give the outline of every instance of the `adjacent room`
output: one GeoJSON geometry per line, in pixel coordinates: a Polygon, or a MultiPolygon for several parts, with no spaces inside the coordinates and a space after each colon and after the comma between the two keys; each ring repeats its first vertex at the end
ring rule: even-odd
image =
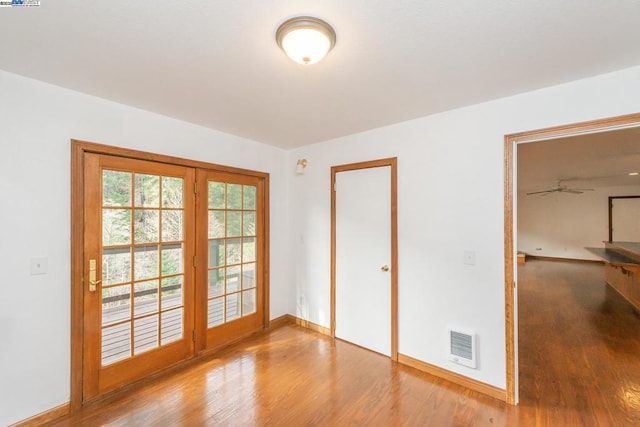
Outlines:
{"type": "MultiPolygon", "coordinates": [[[[603,131],[519,144],[517,150],[517,207],[520,406],[558,406],[562,400],[577,411],[594,412],[601,410],[622,414],[626,420],[635,419],[637,390],[631,385],[640,382],[640,365],[634,355],[640,351],[640,307],[633,289],[637,287],[635,260],[616,260],[615,266],[604,262],[614,254],[606,252],[605,246],[634,245],[639,241],[640,211],[640,184],[638,170],[640,155],[640,127],[603,131]],[[570,393],[574,387],[597,391],[593,393],[570,393]],[[589,366],[588,371],[580,370],[579,366],[589,366]],[[625,272],[623,281],[616,277],[625,272]],[[630,283],[629,288],[619,286],[630,283]]],[[[559,422],[549,416],[545,422],[559,422]]]]}
{"type": "Polygon", "coordinates": [[[531,257],[558,258],[581,260],[599,260],[599,257],[585,248],[603,246],[603,241],[638,241],[640,224],[632,219],[638,219],[640,199],[622,197],[640,196],[640,128],[632,128],[579,135],[556,139],[520,144],[517,151],[518,187],[518,251],[531,257]],[[616,198],[610,212],[609,204],[612,197],[616,198]]]}
{"type": "Polygon", "coordinates": [[[640,241],[638,213],[640,142],[640,3],[634,1],[569,0],[560,2],[406,0],[394,1],[126,1],[0,0],[0,191],[2,195],[0,254],[5,275],[0,290],[0,425],[159,425],[461,425],[632,424],[639,421],[636,314],[629,246],[606,246],[604,242],[640,241]],[[590,376],[606,358],[587,359],[596,338],[618,352],[617,363],[630,369],[605,383],[590,376]],[[552,330],[576,333],[580,347],[547,339],[552,330]],[[579,353],[563,365],[547,364],[540,353],[569,355],[568,347],[579,353]],[[544,397],[537,392],[544,384],[555,384],[544,397]]]}

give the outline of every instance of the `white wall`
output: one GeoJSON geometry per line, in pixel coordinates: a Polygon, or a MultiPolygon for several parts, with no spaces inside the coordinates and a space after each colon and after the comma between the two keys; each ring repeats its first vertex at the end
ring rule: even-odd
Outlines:
{"type": "Polygon", "coordinates": [[[631,113],[640,111],[640,66],[618,72],[426,117],[301,148],[290,153],[289,164],[300,158],[307,158],[309,163],[305,175],[292,177],[290,204],[294,229],[291,237],[295,255],[295,314],[328,328],[330,320],[330,166],[391,156],[398,156],[399,263],[399,349],[401,353],[499,387],[505,388],[504,252],[503,220],[504,135],[524,131],[631,113]],[[476,371],[447,361],[447,326],[474,330],[478,334],[479,366],[476,371]],[[463,265],[464,250],[477,250],[476,266],[463,265]]]}
{"type": "Polygon", "coordinates": [[[272,318],[288,312],[329,327],[330,166],[397,155],[399,163],[399,219],[400,323],[399,346],[402,353],[500,387],[505,387],[503,235],[503,139],[506,134],[640,111],[640,66],[610,74],[427,117],[310,146],[287,153],[260,144],[10,74],[0,72],[0,181],[2,238],[0,242],[3,275],[0,308],[0,424],[15,422],[69,400],[69,139],[74,138],[264,171],[271,173],[271,268],[272,318]],[[449,325],[475,330],[479,336],[479,369],[473,370],[449,363],[446,358],[446,330],[449,325]],[[48,256],[49,274],[42,276],[29,276],[29,257],[48,256]],[[293,175],[296,158],[307,158],[310,163],[304,176],[293,175]],[[476,266],[462,265],[463,250],[477,250],[476,266]]]}
{"type": "Polygon", "coordinates": [[[279,149],[39,82],[0,71],[0,222],[2,226],[0,244],[2,280],[0,284],[0,425],[7,425],[69,401],[70,285],[70,138],[79,139],[262,171],[270,173],[271,197],[271,317],[287,314],[291,305],[288,254],[288,218],[286,153],[279,149]],[[29,276],[29,258],[40,256],[48,257],[48,275],[29,276]]]}
{"type": "Polygon", "coordinates": [[[528,196],[524,193],[518,193],[518,233],[517,246],[518,250],[532,255],[591,260],[599,260],[599,258],[583,248],[585,247],[604,247],[602,242],[608,239],[609,228],[608,219],[608,196],[640,195],[640,186],[623,186],[621,187],[605,187],[595,188],[593,192],[586,192],[580,195],[564,193],[555,193],[544,196],[528,196]]]}

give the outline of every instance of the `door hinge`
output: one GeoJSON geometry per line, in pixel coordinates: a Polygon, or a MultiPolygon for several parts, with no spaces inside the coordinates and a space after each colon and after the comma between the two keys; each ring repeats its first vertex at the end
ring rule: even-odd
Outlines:
{"type": "Polygon", "coordinates": [[[193,191],[195,195],[196,193],[197,195],[197,181],[194,181],[193,191]]]}
{"type": "Polygon", "coordinates": [[[196,340],[196,334],[195,330],[192,330],[192,341],[195,342],[196,340]]]}
{"type": "Polygon", "coordinates": [[[196,256],[193,256],[193,267],[195,268],[197,265],[197,260],[196,256]]]}
{"type": "Polygon", "coordinates": [[[513,281],[513,288],[516,288],[516,281],[513,281]]]}

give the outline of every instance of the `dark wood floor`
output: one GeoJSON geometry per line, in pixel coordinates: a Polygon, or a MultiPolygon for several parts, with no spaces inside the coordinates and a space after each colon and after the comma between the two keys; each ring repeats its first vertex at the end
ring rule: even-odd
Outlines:
{"type": "Polygon", "coordinates": [[[598,265],[534,261],[519,268],[520,309],[521,405],[515,407],[391,361],[385,357],[295,326],[287,326],[230,347],[208,360],[156,380],[142,387],[87,408],[53,425],[124,426],[272,425],[277,426],[317,425],[416,426],[596,426],[640,425],[640,320],[629,304],[604,285],[602,267],[598,265]]]}

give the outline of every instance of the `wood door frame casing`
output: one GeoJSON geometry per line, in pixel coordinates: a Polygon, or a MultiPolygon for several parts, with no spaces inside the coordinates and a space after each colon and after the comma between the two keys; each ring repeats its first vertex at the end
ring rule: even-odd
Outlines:
{"type": "MultiPolygon", "coordinates": [[[[258,177],[264,181],[264,269],[262,278],[264,287],[263,312],[263,328],[269,328],[270,287],[269,282],[270,269],[269,246],[269,174],[261,172],[153,153],[73,139],[71,143],[71,207],[70,218],[71,244],[70,335],[70,411],[74,412],[82,408],[83,400],[83,341],[84,337],[83,322],[83,308],[84,238],[84,157],[86,153],[92,153],[175,165],[258,177]]],[[[196,347],[196,354],[200,349],[196,347]]]]}
{"type": "Polygon", "coordinates": [[[335,188],[336,174],[341,172],[380,167],[390,166],[391,184],[391,287],[391,359],[398,362],[398,240],[397,235],[398,231],[397,222],[397,157],[381,159],[335,166],[331,167],[331,279],[330,302],[330,326],[331,336],[335,338],[336,320],[336,226],[336,193],[335,188]]]}
{"type": "Polygon", "coordinates": [[[607,131],[630,127],[640,126],[640,113],[565,125],[506,135],[504,139],[504,238],[505,308],[506,368],[506,402],[510,404],[517,404],[516,376],[517,370],[515,331],[515,291],[516,281],[515,264],[514,203],[514,184],[517,184],[514,175],[514,168],[516,159],[514,151],[516,144],[607,131]]]}

